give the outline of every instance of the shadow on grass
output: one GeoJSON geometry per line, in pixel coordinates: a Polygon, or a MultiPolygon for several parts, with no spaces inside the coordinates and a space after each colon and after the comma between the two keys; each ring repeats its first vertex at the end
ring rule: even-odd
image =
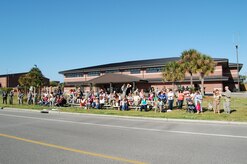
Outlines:
{"type": "Polygon", "coordinates": [[[235,110],[231,110],[230,113],[230,114],[238,111],[234,109],[235,110]]]}
{"type": "MultiPolygon", "coordinates": [[[[234,109],[230,111],[230,114],[238,111],[234,109]]],[[[220,113],[225,113],[225,110],[224,109],[220,109],[220,113]]]]}

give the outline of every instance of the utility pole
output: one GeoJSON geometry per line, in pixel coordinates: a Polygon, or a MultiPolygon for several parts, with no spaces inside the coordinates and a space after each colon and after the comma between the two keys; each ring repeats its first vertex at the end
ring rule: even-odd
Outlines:
{"type": "Polygon", "coordinates": [[[7,79],[6,88],[10,87],[9,86],[9,72],[7,68],[7,79]]]}
{"type": "Polygon", "coordinates": [[[240,85],[239,72],[239,67],[238,54],[238,46],[236,43],[236,47],[235,45],[236,49],[236,53],[237,61],[237,81],[238,79],[237,90],[239,93],[240,89],[240,85]]]}

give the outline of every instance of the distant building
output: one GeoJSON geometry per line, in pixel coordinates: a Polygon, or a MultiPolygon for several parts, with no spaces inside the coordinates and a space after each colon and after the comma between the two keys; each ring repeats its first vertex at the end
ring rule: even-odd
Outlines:
{"type": "MultiPolygon", "coordinates": [[[[104,88],[109,92],[114,90],[119,91],[121,86],[125,83],[129,83],[132,84],[132,89],[138,88],[139,89],[145,89],[156,88],[160,89],[164,87],[168,88],[172,88],[172,83],[168,82],[162,83],[162,69],[168,62],[173,61],[177,61],[181,58],[177,57],[172,58],[165,58],[145,60],[131,61],[115,63],[99,65],[96,66],[67,70],[59,72],[59,73],[64,75],[65,91],[72,89],[79,86],[84,88],[84,90],[88,90],[92,89],[96,90],[99,88],[104,88]]],[[[206,77],[204,82],[205,92],[209,92],[212,93],[213,89],[216,88],[223,90],[224,86],[228,85],[232,91],[236,90],[238,80],[237,79],[237,64],[233,63],[229,63],[228,59],[224,58],[214,58],[213,60],[217,63],[215,69],[214,73],[206,77]]],[[[190,85],[190,78],[188,73],[184,80],[176,83],[176,85],[185,86],[185,87],[190,85]]],[[[198,75],[193,74],[193,82],[195,87],[200,87],[201,82],[198,75]]],[[[239,72],[243,65],[244,64],[239,64],[239,72]]]]}
{"type": "MultiPolygon", "coordinates": [[[[26,74],[29,72],[23,72],[25,73],[20,73],[8,74],[0,75],[0,88],[8,87],[9,88],[14,88],[18,86],[19,84],[18,80],[20,77],[21,76],[26,74]]],[[[49,81],[51,81],[47,78],[45,78],[45,85],[48,86],[49,86],[49,81]]]]}

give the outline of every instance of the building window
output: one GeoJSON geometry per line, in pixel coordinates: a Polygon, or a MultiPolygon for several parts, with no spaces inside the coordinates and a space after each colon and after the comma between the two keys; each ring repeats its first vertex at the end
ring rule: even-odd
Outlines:
{"type": "Polygon", "coordinates": [[[141,70],[139,69],[131,69],[130,72],[130,74],[140,74],[141,70]]]}
{"type": "Polygon", "coordinates": [[[82,73],[69,73],[64,75],[66,76],[64,77],[68,78],[79,77],[83,77],[85,75],[82,73]]]}
{"type": "Polygon", "coordinates": [[[130,70],[128,69],[125,69],[120,71],[124,72],[130,72],[130,70]]]}
{"type": "Polygon", "coordinates": [[[96,71],[94,72],[90,72],[89,71],[88,76],[100,76],[100,72],[96,71]]]}
{"type": "Polygon", "coordinates": [[[106,72],[106,74],[109,73],[115,73],[120,71],[118,70],[106,70],[105,74],[106,72]]]}
{"type": "Polygon", "coordinates": [[[162,68],[160,67],[156,67],[152,68],[148,68],[146,69],[146,73],[158,73],[162,71],[162,68]]]}

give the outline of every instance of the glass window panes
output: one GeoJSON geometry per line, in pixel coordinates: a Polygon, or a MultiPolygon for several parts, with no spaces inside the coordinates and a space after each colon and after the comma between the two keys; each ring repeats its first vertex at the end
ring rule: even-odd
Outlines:
{"type": "Polygon", "coordinates": [[[106,73],[115,73],[120,71],[117,70],[106,70],[105,74],[106,73]]]}
{"type": "Polygon", "coordinates": [[[88,76],[100,76],[100,72],[96,71],[94,72],[90,72],[89,71],[88,76]]]}
{"type": "Polygon", "coordinates": [[[131,69],[130,72],[132,74],[140,74],[141,70],[139,69],[131,69]]]}
{"type": "Polygon", "coordinates": [[[68,78],[79,77],[83,77],[85,75],[82,73],[69,73],[64,75],[66,76],[64,77],[68,78]]]}
{"type": "Polygon", "coordinates": [[[162,71],[162,68],[160,67],[156,67],[152,68],[148,68],[146,69],[146,73],[157,73],[162,71]]]}

